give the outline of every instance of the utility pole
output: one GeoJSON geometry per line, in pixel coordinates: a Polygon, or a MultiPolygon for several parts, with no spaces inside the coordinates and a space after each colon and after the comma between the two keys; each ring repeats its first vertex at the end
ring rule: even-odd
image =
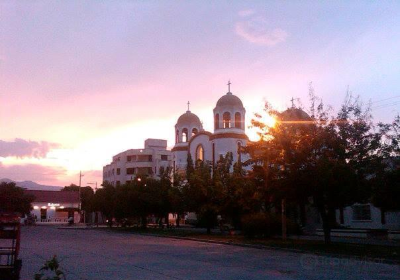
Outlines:
{"type": "MultiPolygon", "coordinates": [[[[81,198],[81,180],[84,175],[83,176],[81,171],[80,170],[79,177],[79,207],[80,219],[82,222],[82,205],[81,201],[82,203],[81,198]]],[[[84,219],[84,215],[83,218],[83,222],[85,222],[84,219]]]]}

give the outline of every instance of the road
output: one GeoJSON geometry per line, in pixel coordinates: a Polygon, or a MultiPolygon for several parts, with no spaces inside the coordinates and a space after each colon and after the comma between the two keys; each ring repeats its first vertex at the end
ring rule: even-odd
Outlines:
{"type": "Polygon", "coordinates": [[[23,261],[23,267],[21,273],[21,280],[31,280],[43,263],[54,255],[60,260],[62,269],[66,272],[68,280],[88,279],[92,280],[119,279],[123,280],[134,279],[142,280],[151,279],[164,280],[179,279],[214,279],[218,280],[233,279],[237,280],[258,279],[313,279],[317,280],[330,279],[400,279],[400,266],[381,263],[324,257],[307,254],[294,253],[276,250],[265,250],[182,240],[146,236],[92,229],[88,230],[60,229],[49,226],[38,226],[34,227],[23,227],[22,236],[21,257],[23,261]]]}

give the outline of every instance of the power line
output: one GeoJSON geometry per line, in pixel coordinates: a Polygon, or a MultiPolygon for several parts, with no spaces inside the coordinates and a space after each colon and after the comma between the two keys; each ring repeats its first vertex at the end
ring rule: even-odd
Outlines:
{"type": "Polygon", "coordinates": [[[393,99],[400,98],[400,95],[395,95],[397,96],[394,96],[387,98],[375,101],[372,101],[371,104],[379,103],[385,101],[391,100],[393,99]]]}
{"type": "Polygon", "coordinates": [[[383,104],[370,108],[374,110],[379,109],[385,108],[397,105],[400,105],[400,101],[395,101],[397,102],[387,104],[383,104]]]}

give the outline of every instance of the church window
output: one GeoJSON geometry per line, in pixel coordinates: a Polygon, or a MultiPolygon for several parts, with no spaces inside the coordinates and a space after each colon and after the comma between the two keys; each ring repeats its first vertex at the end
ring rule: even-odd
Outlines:
{"type": "Polygon", "coordinates": [[[161,155],[161,161],[168,161],[168,155],[161,155]]]}
{"type": "Polygon", "coordinates": [[[182,142],[188,142],[188,129],[186,128],[185,127],[182,131],[182,142]]]}
{"type": "Polygon", "coordinates": [[[238,112],[236,112],[235,115],[235,128],[239,128],[240,129],[242,125],[241,126],[242,121],[241,118],[241,114],[238,112]]]}
{"type": "Polygon", "coordinates": [[[214,121],[214,125],[215,129],[219,129],[219,114],[216,114],[215,117],[214,121]]]}
{"type": "Polygon", "coordinates": [[[176,143],[180,142],[179,141],[179,130],[176,130],[176,143]]]}
{"type": "Polygon", "coordinates": [[[223,128],[230,128],[230,126],[231,116],[229,112],[225,112],[223,115],[223,128]]]}
{"type": "Polygon", "coordinates": [[[198,132],[197,128],[193,128],[192,131],[192,136],[196,136],[194,135],[198,134],[198,132]]]}
{"type": "Polygon", "coordinates": [[[352,206],[353,214],[353,221],[370,221],[371,219],[371,208],[369,204],[364,204],[362,205],[354,205],[352,206]]]}
{"type": "Polygon", "coordinates": [[[204,150],[202,145],[198,145],[196,149],[196,161],[200,160],[201,161],[205,160],[204,159],[204,150]]]}

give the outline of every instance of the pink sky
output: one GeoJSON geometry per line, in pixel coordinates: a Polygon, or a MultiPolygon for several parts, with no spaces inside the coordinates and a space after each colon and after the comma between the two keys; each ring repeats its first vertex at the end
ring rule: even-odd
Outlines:
{"type": "Polygon", "coordinates": [[[247,110],[247,121],[251,119],[252,113],[261,111],[265,99],[281,110],[287,107],[292,97],[302,99],[305,105],[308,92],[308,85],[312,80],[316,93],[336,109],[344,99],[347,87],[365,101],[373,101],[375,121],[391,121],[399,111],[400,71],[400,4],[348,1],[332,3],[267,1],[221,1],[217,2],[191,1],[166,2],[162,1],[69,1],[63,2],[41,1],[2,1],[0,6],[0,178],[19,180],[33,180],[42,184],[62,185],[78,182],[79,169],[86,173],[82,184],[95,181],[100,183],[102,166],[108,163],[113,155],[126,149],[142,147],[144,140],[149,137],[167,139],[169,146],[173,146],[174,126],[177,119],[186,109],[186,101],[191,100],[191,110],[203,120],[206,129],[212,130],[212,111],[218,98],[227,92],[227,80],[232,80],[232,92],[241,98],[247,110]]]}

